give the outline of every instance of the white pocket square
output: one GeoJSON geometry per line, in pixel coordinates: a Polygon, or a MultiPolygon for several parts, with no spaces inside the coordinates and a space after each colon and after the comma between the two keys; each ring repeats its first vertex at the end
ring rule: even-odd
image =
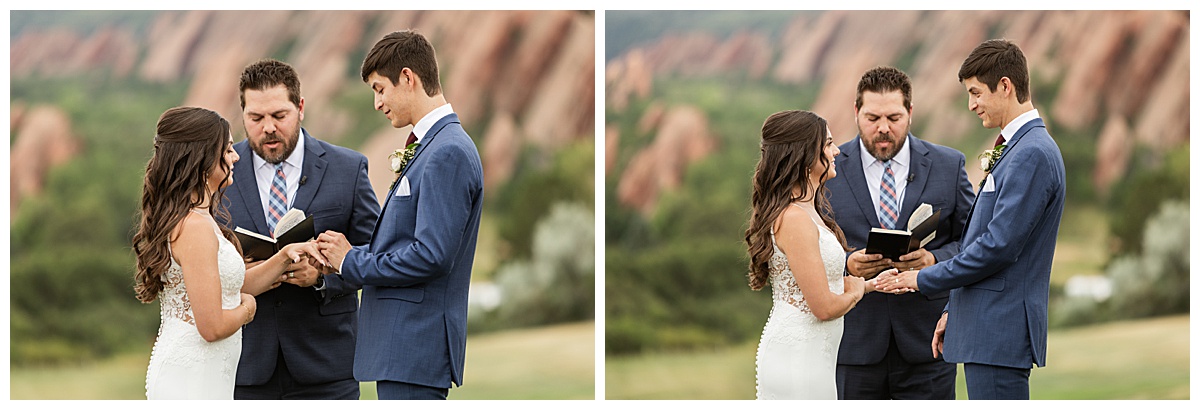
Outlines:
{"type": "Polygon", "coordinates": [[[395,196],[399,197],[402,196],[407,196],[411,195],[409,182],[407,176],[406,176],[401,179],[395,192],[395,196]]]}
{"type": "Polygon", "coordinates": [[[996,187],[995,188],[995,184],[992,174],[987,174],[984,185],[981,192],[990,192],[995,191],[996,187]]]}

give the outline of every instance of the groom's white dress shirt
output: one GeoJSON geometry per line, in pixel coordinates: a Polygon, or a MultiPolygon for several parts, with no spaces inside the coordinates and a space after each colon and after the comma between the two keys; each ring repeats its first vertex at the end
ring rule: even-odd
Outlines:
{"type": "Polygon", "coordinates": [[[1002,144],[1006,144],[1009,139],[1023,126],[1030,121],[1041,117],[1037,109],[1033,109],[1024,113],[1023,113],[1004,126],[1001,132],[1001,136],[1003,140],[1002,144]]]}
{"type": "Polygon", "coordinates": [[[413,127],[412,131],[416,138],[417,143],[421,142],[426,134],[436,122],[446,116],[454,113],[451,105],[447,103],[432,110],[418,121],[413,127]]]}

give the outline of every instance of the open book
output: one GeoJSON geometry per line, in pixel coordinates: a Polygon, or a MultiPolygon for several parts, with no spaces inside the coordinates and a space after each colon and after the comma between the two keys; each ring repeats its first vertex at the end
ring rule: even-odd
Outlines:
{"type": "Polygon", "coordinates": [[[866,254],[881,254],[886,258],[896,261],[901,256],[907,254],[923,247],[935,237],[941,210],[933,211],[931,205],[923,203],[911,215],[907,225],[911,230],[892,230],[873,227],[869,233],[866,254]]]}
{"type": "Polygon", "coordinates": [[[311,215],[306,216],[302,210],[293,207],[277,222],[273,238],[259,234],[238,226],[234,231],[241,244],[243,255],[257,261],[268,259],[286,245],[299,242],[305,242],[315,238],[315,231],[313,219],[311,215]]]}

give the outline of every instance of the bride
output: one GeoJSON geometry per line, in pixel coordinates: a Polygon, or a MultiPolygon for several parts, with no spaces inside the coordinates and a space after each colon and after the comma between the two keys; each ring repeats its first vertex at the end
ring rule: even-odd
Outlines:
{"type": "Polygon", "coordinates": [[[836,360],[843,330],[843,317],[866,293],[874,290],[874,283],[854,276],[843,276],[847,247],[843,233],[835,222],[825,193],[824,182],[836,175],[833,158],[839,153],[824,119],[808,111],[784,111],[769,116],[762,128],[761,157],[753,177],[752,214],[746,236],[750,258],[749,285],[754,290],[762,289],[770,278],[773,307],[762,334],[757,355],[757,399],[836,399],[836,360]]]}
{"type": "MultiPolygon", "coordinates": [[[[232,166],[239,158],[233,149],[229,123],[215,112],[203,108],[179,107],[168,110],[160,117],[154,142],[154,153],[148,164],[143,189],[139,230],[132,239],[137,262],[135,292],[144,304],[160,299],[160,328],[147,371],[146,392],[148,399],[232,399],[237,365],[241,351],[241,326],[252,321],[256,308],[254,296],[240,292],[246,269],[233,233],[213,220],[211,211],[226,212],[217,205],[225,187],[232,183],[232,166]]],[[[274,271],[282,277],[287,260],[297,260],[307,254],[324,263],[312,242],[288,245],[267,261],[250,269],[274,271]]]]}

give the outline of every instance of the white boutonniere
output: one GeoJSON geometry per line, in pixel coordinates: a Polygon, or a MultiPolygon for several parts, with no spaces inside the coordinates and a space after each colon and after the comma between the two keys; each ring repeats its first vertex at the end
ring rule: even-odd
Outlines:
{"type": "Polygon", "coordinates": [[[396,178],[393,182],[393,187],[400,176],[402,172],[409,163],[415,157],[415,152],[420,143],[415,142],[402,149],[398,149],[389,155],[390,165],[391,170],[396,174],[396,178]]]}
{"type": "Polygon", "coordinates": [[[1001,156],[1003,154],[1003,150],[1006,148],[1006,144],[1002,144],[990,150],[986,151],[979,156],[981,169],[986,172],[990,172],[994,166],[996,162],[1001,156]]]}

